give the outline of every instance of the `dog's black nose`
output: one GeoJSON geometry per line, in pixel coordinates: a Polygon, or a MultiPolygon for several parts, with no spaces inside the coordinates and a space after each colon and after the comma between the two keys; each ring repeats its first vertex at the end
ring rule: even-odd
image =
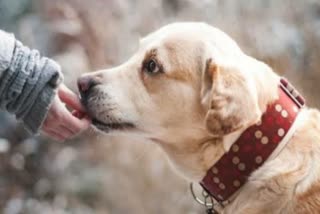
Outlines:
{"type": "Polygon", "coordinates": [[[77,84],[78,82],[78,88],[81,94],[84,95],[82,94],[86,94],[88,93],[90,89],[99,84],[98,80],[93,77],[89,76],[83,76],[79,78],[78,79],[77,84]]]}

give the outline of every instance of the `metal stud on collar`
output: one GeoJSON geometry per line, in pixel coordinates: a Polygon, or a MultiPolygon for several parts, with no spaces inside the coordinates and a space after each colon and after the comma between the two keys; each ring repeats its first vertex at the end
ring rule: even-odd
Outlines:
{"type": "Polygon", "coordinates": [[[282,77],[280,81],[280,86],[291,99],[301,108],[305,105],[305,100],[300,94],[293,86],[289,81],[282,77]]]}
{"type": "Polygon", "coordinates": [[[190,190],[193,197],[195,201],[206,208],[206,213],[209,214],[218,214],[218,212],[215,208],[215,206],[219,205],[209,194],[206,190],[202,188],[202,198],[199,198],[195,193],[193,183],[190,183],[190,190]]]}

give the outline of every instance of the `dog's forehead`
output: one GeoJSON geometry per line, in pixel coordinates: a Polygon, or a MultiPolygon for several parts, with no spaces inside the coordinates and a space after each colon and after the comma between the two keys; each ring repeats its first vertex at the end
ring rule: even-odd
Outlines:
{"type": "Polygon", "coordinates": [[[166,43],[177,44],[181,45],[192,44],[196,41],[201,41],[208,46],[214,47],[214,49],[227,53],[232,54],[239,53],[243,52],[241,50],[234,40],[227,35],[227,34],[220,30],[204,23],[192,22],[184,22],[182,23],[175,23],[167,25],[152,33],[140,40],[140,48],[144,50],[156,47],[164,47],[166,43]]]}
{"type": "Polygon", "coordinates": [[[171,41],[184,38],[182,39],[186,40],[188,38],[197,38],[200,36],[205,35],[201,33],[205,30],[205,29],[210,30],[209,26],[203,25],[205,24],[193,23],[174,23],[163,27],[156,31],[151,33],[140,40],[140,47],[158,46],[168,41],[170,42],[171,41]]]}

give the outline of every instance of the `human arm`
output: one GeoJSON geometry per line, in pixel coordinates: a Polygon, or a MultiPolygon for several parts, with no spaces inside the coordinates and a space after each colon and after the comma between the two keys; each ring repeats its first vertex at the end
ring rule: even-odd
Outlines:
{"type": "MultiPolygon", "coordinates": [[[[52,134],[48,132],[48,128],[55,130],[61,126],[56,125],[63,123],[70,127],[79,126],[80,120],[76,118],[71,118],[70,113],[62,103],[63,101],[57,93],[58,87],[62,91],[67,91],[60,86],[63,79],[60,67],[55,61],[45,57],[41,57],[37,50],[32,50],[25,46],[23,46],[21,42],[17,41],[13,35],[0,30],[0,108],[14,114],[18,120],[21,120],[29,132],[33,134],[37,133],[39,129],[43,124],[43,130],[51,136],[52,134]],[[54,119],[50,119],[55,112],[59,112],[54,119]],[[68,122],[72,121],[75,123],[69,124],[68,122]]],[[[71,136],[64,134],[64,139],[71,136]]],[[[76,110],[80,111],[79,106],[76,110]]],[[[68,105],[70,103],[64,102],[68,105]]],[[[73,101],[75,95],[73,95],[73,101]]],[[[75,106],[70,107],[75,108],[75,106]]]]}

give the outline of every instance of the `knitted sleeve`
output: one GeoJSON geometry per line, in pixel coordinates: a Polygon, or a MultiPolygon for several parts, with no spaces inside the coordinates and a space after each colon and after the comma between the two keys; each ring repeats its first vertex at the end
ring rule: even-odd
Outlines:
{"type": "Polygon", "coordinates": [[[6,110],[15,115],[17,119],[22,121],[29,132],[33,134],[37,133],[38,129],[40,128],[55,94],[56,88],[62,81],[63,77],[60,70],[60,66],[52,60],[41,56],[37,50],[31,50],[27,47],[23,46],[21,42],[15,40],[14,36],[6,33],[0,30],[0,108],[6,110]]]}

